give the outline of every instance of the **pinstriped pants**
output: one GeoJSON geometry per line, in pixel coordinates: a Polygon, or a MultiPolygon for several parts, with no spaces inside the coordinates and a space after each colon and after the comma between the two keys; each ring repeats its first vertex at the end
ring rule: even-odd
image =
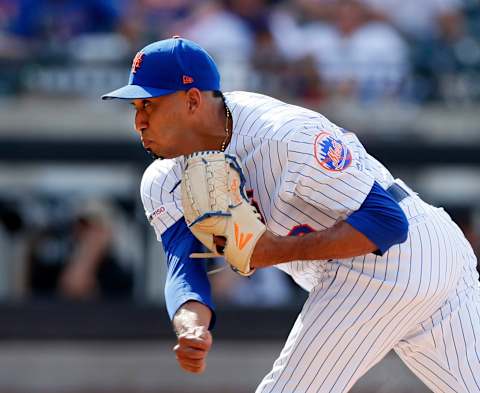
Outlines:
{"type": "Polygon", "coordinates": [[[283,349],[272,368],[257,388],[256,393],[300,393],[347,392],[361,376],[382,359],[393,348],[401,359],[433,392],[464,393],[480,392],[480,286],[476,269],[476,258],[469,244],[458,227],[443,210],[429,205],[416,196],[410,196],[400,203],[410,222],[409,237],[403,244],[394,246],[382,257],[371,255],[330,262],[319,283],[312,291],[296,321],[283,349]]]}

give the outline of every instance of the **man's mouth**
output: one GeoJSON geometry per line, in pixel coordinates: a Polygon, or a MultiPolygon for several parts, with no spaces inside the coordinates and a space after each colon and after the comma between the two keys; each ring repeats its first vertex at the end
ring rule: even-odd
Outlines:
{"type": "Polygon", "coordinates": [[[142,144],[145,149],[149,149],[151,144],[151,141],[147,140],[142,138],[141,140],[142,144]]]}
{"type": "Polygon", "coordinates": [[[163,157],[158,155],[152,151],[151,144],[152,146],[152,142],[148,140],[146,140],[142,138],[141,141],[143,146],[146,151],[153,159],[157,159],[159,158],[163,159],[163,157]]]}

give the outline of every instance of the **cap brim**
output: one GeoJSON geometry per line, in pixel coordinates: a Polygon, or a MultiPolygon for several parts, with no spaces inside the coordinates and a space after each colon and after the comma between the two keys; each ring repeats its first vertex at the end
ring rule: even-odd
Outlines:
{"type": "Polygon", "coordinates": [[[114,99],[140,99],[157,97],[175,93],[175,90],[160,89],[156,88],[136,85],[127,85],[125,86],[106,94],[101,97],[103,100],[114,99]]]}

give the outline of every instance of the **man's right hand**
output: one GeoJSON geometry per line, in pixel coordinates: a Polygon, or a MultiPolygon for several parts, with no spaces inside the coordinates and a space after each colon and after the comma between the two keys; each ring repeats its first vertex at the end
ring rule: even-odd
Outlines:
{"type": "Polygon", "coordinates": [[[206,365],[206,359],[212,345],[212,336],[209,330],[203,326],[200,326],[192,328],[178,335],[177,344],[173,349],[176,354],[176,357],[180,367],[186,371],[198,374],[204,372],[206,365]]]}

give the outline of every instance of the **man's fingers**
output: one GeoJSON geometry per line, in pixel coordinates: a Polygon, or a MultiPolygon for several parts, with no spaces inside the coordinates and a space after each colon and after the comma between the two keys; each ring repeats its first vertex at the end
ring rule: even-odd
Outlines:
{"type": "Polygon", "coordinates": [[[177,360],[182,369],[189,372],[196,373],[202,373],[206,367],[206,358],[211,347],[212,343],[212,337],[209,331],[202,327],[198,327],[183,333],[179,335],[177,339],[178,341],[173,349],[176,355],[177,360]]]}
{"type": "Polygon", "coordinates": [[[211,333],[207,330],[199,329],[192,332],[187,332],[178,336],[178,344],[182,347],[189,347],[198,349],[203,350],[209,350],[212,344],[212,340],[211,333]]]}
{"type": "Polygon", "coordinates": [[[174,352],[175,351],[177,356],[184,359],[204,359],[207,355],[208,351],[188,347],[186,348],[179,346],[174,348],[174,352]]]}
{"type": "Polygon", "coordinates": [[[192,373],[199,374],[204,372],[206,368],[205,365],[204,365],[200,367],[195,367],[185,366],[181,365],[182,369],[184,369],[184,370],[192,373]]]}
{"type": "Polygon", "coordinates": [[[189,372],[196,373],[200,373],[204,371],[206,367],[206,359],[208,351],[191,348],[183,348],[179,345],[176,345],[174,348],[176,355],[177,360],[182,369],[189,372]]]}
{"type": "Polygon", "coordinates": [[[179,338],[178,336],[178,344],[182,347],[188,347],[203,350],[207,350],[210,348],[211,344],[203,339],[192,337],[184,337],[180,336],[179,338]]]}
{"type": "Polygon", "coordinates": [[[205,363],[205,359],[199,360],[184,360],[177,358],[178,363],[183,367],[181,368],[191,368],[189,369],[197,368],[199,369],[204,367],[206,362],[205,363]]]}

